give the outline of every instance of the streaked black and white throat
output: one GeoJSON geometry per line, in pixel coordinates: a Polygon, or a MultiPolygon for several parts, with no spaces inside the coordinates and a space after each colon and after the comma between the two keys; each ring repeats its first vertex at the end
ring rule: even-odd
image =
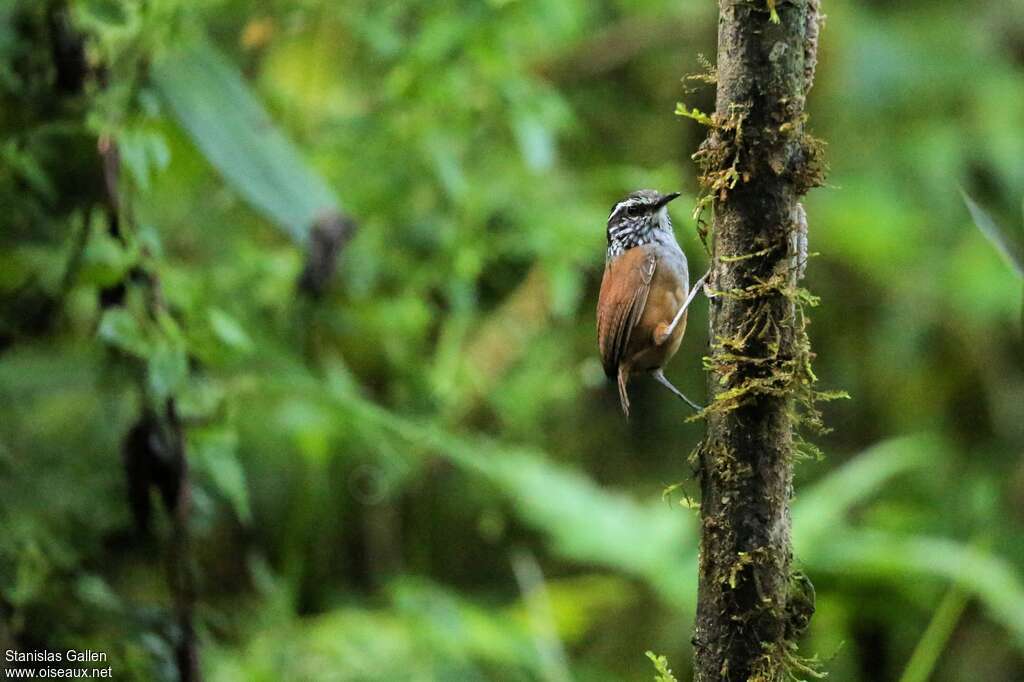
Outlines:
{"type": "Polygon", "coordinates": [[[616,258],[629,249],[651,243],[658,243],[675,249],[679,249],[668,212],[667,206],[654,207],[653,202],[631,195],[613,207],[607,223],[607,239],[608,243],[606,261],[616,258]]]}

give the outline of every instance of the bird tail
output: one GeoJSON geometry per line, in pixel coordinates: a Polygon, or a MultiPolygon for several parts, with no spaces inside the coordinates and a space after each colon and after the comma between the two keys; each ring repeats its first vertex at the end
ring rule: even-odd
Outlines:
{"type": "Polygon", "coordinates": [[[628,375],[628,369],[621,364],[618,369],[617,382],[621,406],[624,414],[627,419],[629,418],[630,404],[627,391],[628,375]]]}

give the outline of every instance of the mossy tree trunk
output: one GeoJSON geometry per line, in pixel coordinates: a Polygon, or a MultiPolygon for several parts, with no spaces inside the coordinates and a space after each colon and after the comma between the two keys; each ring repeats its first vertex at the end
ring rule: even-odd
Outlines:
{"type": "Polygon", "coordinates": [[[706,195],[714,208],[710,375],[712,402],[707,412],[708,433],[701,447],[702,525],[699,593],[695,639],[695,680],[780,680],[789,665],[799,665],[793,642],[805,625],[813,608],[809,583],[792,575],[790,504],[799,393],[813,382],[796,285],[805,255],[805,220],[798,198],[821,179],[820,147],[804,131],[804,100],[813,80],[819,22],[818,0],[720,0],[716,111],[711,133],[697,154],[706,195]]]}

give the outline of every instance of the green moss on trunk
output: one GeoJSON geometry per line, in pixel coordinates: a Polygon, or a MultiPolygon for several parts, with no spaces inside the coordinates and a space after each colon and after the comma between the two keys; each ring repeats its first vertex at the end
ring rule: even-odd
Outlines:
{"type": "Polygon", "coordinates": [[[713,400],[705,412],[709,430],[700,451],[703,497],[699,597],[695,639],[697,680],[778,680],[799,664],[792,641],[802,631],[813,612],[813,588],[804,576],[797,583],[808,588],[792,591],[790,512],[792,464],[800,444],[793,431],[802,418],[818,423],[803,307],[814,300],[798,287],[800,263],[793,235],[805,225],[797,200],[808,189],[821,183],[824,170],[820,143],[805,133],[805,96],[812,82],[818,23],[817,1],[742,2],[720,0],[717,104],[709,136],[697,154],[707,205],[714,209],[712,249],[714,261],[710,354],[706,361],[713,400]]]}

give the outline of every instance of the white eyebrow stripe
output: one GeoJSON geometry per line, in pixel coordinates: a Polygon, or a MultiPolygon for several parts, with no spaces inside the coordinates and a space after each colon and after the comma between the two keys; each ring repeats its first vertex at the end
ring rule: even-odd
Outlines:
{"type": "Polygon", "coordinates": [[[617,216],[621,210],[637,205],[638,201],[639,200],[631,198],[622,201],[616,204],[608,220],[609,222],[617,216]]]}

